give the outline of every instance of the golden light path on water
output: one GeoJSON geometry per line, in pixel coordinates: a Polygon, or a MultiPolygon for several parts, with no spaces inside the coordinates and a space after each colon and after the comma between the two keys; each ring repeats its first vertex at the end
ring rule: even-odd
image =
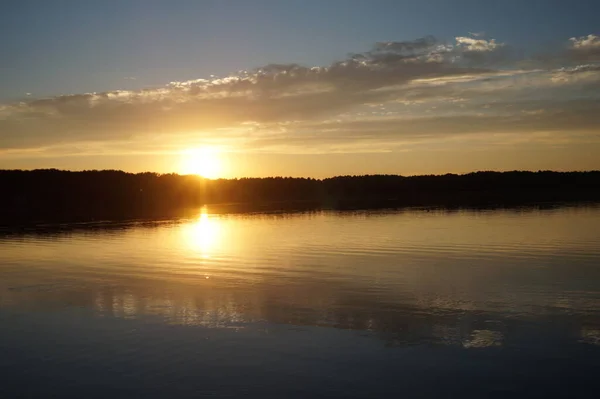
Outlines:
{"type": "Polygon", "coordinates": [[[200,254],[201,257],[208,259],[222,244],[222,240],[223,228],[222,223],[216,215],[210,215],[206,206],[200,209],[200,213],[194,222],[185,225],[182,230],[183,238],[189,248],[194,251],[200,254]]]}

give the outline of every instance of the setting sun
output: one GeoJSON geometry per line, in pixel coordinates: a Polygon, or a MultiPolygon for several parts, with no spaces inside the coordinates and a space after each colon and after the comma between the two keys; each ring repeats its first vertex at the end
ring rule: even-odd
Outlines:
{"type": "Polygon", "coordinates": [[[195,174],[203,177],[212,179],[220,177],[223,172],[223,164],[220,155],[216,150],[209,148],[194,148],[182,152],[181,156],[180,173],[185,174],[195,174]]]}

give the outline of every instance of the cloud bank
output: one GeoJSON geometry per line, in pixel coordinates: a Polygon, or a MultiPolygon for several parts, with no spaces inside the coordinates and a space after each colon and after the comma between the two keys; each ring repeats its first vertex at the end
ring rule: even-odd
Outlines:
{"type": "Polygon", "coordinates": [[[236,151],[290,152],[387,151],[430,141],[456,140],[467,136],[488,137],[505,134],[533,140],[549,133],[562,140],[597,140],[599,123],[600,37],[593,34],[569,39],[550,57],[525,60],[516,58],[510,45],[477,35],[456,37],[451,44],[429,36],[411,41],[381,42],[364,52],[349,54],[347,58],[327,66],[310,67],[296,64],[273,64],[229,76],[170,83],[164,86],[137,91],[118,91],[69,95],[0,105],[0,152],[17,154],[35,150],[55,154],[73,154],[85,149],[101,153],[134,148],[138,151],[167,151],[185,146],[210,144],[236,151]]]}

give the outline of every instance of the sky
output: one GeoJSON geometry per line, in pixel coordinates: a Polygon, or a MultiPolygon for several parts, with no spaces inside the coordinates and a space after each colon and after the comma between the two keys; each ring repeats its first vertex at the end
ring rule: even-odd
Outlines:
{"type": "Polygon", "coordinates": [[[423,174],[464,173],[479,170],[600,170],[600,2],[539,0],[517,1],[454,0],[296,1],[237,0],[19,1],[4,1],[0,18],[0,168],[112,169],[203,174],[209,177],[294,176],[324,177],[359,174],[423,174]]]}

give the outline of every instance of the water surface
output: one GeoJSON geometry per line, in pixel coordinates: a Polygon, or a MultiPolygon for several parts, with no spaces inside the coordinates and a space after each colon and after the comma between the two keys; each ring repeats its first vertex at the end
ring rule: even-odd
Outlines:
{"type": "Polygon", "coordinates": [[[591,206],[550,209],[466,211],[415,210],[372,212],[327,212],[263,214],[212,214],[210,209],[200,209],[193,218],[163,221],[39,227],[22,231],[4,231],[0,237],[0,369],[4,377],[0,397],[198,397],[202,395],[272,397],[430,397],[451,396],[472,397],[595,397],[595,381],[600,365],[600,208],[591,206]]]}

